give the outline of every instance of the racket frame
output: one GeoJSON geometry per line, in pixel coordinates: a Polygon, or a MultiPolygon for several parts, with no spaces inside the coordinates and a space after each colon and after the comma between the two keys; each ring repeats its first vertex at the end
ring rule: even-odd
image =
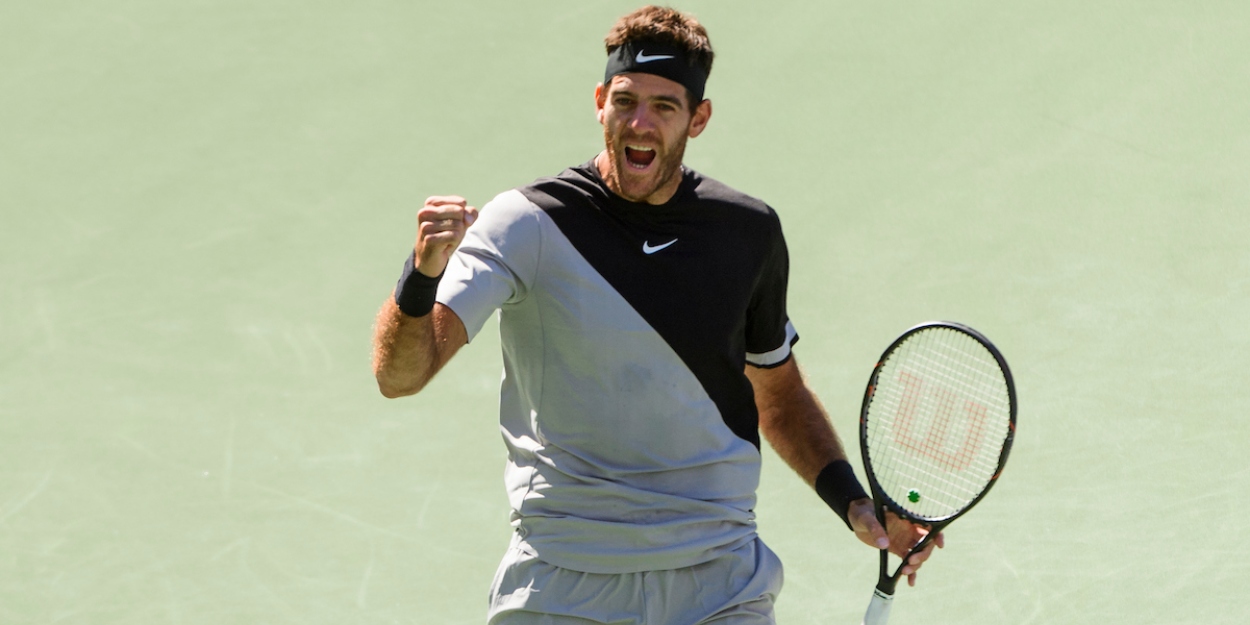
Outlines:
{"type": "Polygon", "coordinates": [[[884,529],[886,522],[886,512],[892,512],[902,519],[928,527],[929,533],[907,553],[893,574],[888,573],[889,548],[881,550],[879,576],[874,602],[887,601],[886,614],[902,570],[911,556],[925,549],[942,529],[974,507],[991,489],[1002,472],[1011,449],[1016,430],[1017,400],[1014,382],[1009,366],[997,347],[978,331],[960,323],[945,321],[931,321],[916,325],[902,333],[883,353],[873,371],[866,389],[861,409],[860,426],[860,449],[878,520],[884,529]],[[968,504],[954,513],[937,519],[921,518],[910,513],[885,493],[879,484],[872,466],[868,445],[868,415],[880,373],[894,351],[916,333],[939,328],[949,329],[968,335],[987,349],[996,361],[1005,379],[1009,400],[1009,426],[995,471],[985,488],[968,504]]]}

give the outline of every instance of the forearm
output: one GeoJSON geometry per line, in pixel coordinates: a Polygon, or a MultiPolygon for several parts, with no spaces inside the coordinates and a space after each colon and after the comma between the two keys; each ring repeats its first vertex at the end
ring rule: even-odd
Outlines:
{"type": "Polygon", "coordinates": [[[438,284],[451,256],[465,236],[466,229],[475,221],[478,211],[459,196],[430,196],[417,214],[418,232],[412,254],[392,296],[387,298],[378,314],[374,334],[373,369],[381,393],[389,399],[418,393],[467,340],[466,329],[458,316],[449,308],[436,302],[438,284]]]}
{"type": "Polygon", "coordinates": [[[393,297],[388,297],[378,314],[374,335],[373,370],[381,393],[389,399],[418,393],[466,341],[463,325],[451,310],[438,303],[430,313],[420,317],[407,316],[400,310],[393,297]]]}
{"type": "Polygon", "coordinates": [[[761,432],[781,458],[809,485],[814,485],[818,473],[833,461],[846,459],[845,451],[824,408],[802,379],[795,363],[787,363],[795,368],[794,373],[778,372],[785,384],[756,385],[756,400],[760,415],[761,432]]]}
{"type": "MultiPolygon", "coordinates": [[[[805,381],[795,361],[791,360],[778,368],[752,371],[748,366],[747,374],[754,387],[762,432],[779,456],[800,475],[841,518],[853,527],[850,517],[855,503],[867,498],[846,457],[844,449],[825,410],[805,381]]],[[[871,517],[871,505],[867,513],[871,517]]]]}

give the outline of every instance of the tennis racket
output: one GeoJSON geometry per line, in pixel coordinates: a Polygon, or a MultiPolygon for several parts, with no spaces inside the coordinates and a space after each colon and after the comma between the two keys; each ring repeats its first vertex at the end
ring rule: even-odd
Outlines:
{"type": "Polygon", "coordinates": [[[922,550],[945,527],[979,503],[1001,474],[1014,438],[1017,408],[1013,379],[1005,359],[988,339],[968,326],[946,322],[930,322],[908,329],[887,348],[872,373],[863,401],[860,426],[861,451],[878,519],[884,528],[887,510],[908,521],[929,527],[929,533],[913,547],[892,575],[888,569],[888,549],[881,550],[879,579],[862,625],[885,625],[902,568],[912,555],[922,550]]]}

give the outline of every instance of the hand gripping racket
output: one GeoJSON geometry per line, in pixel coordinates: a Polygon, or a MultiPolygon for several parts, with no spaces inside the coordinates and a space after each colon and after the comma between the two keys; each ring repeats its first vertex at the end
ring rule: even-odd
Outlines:
{"type": "Polygon", "coordinates": [[[885,527],[887,511],[931,530],[913,547],[892,575],[888,571],[888,550],[881,550],[879,579],[862,625],[886,625],[898,577],[908,558],[922,550],[945,527],[980,501],[999,477],[1009,453],[1015,432],[1017,405],[1013,380],[1006,361],[989,340],[970,327],[948,322],[930,322],[908,329],[885,351],[872,374],[863,401],[860,426],[861,451],[878,519],[885,527]]]}

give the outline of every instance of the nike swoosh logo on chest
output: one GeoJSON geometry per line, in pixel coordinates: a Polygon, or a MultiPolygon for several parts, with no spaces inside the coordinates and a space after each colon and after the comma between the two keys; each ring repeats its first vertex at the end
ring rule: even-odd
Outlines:
{"type": "Polygon", "coordinates": [[[662,250],[676,243],[678,239],[676,238],[668,242],[655,246],[651,246],[648,241],[643,243],[643,250],[644,254],[650,255],[662,250]]]}

